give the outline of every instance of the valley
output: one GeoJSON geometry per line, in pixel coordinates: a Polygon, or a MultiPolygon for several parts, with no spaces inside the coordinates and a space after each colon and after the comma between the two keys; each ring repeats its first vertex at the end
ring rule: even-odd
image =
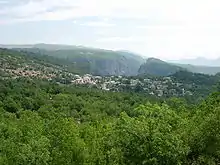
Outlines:
{"type": "Polygon", "coordinates": [[[220,74],[207,74],[191,72],[179,66],[153,58],[145,60],[135,56],[129,52],[113,52],[102,54],[103,50],[97,54],[88,54],[88,50],[82,54],[68,50],[69,54],[65,55],[63,50],[50,50],[28,48],[24,47],[10,49],[0,48],[0,141],[0,164],[9,165],[31,164],[36,165],[75,165],[125,165],[144,164],[155,165],[172,164],[177,165],[182,164],[190,165],[211,164],[216,165],[220,162],[219,153],[220,140],[219,136],[220,78],[220,74]]]}
{"type": "Polygon", "coordinates": [[[0,165],[220,165],[220,45],[220,2],[216,0],[150,0],[28,0],[0,0],[0,165]]]}
{"type": "MultiPolygon", "coordinates": [[[[139,75],[133,76],[128,76],[115,74],[111,75],[103,75],[81,74],[76,74],[73,66],[67,61],[58,58],[45,55],[40,55],[32,52],[4,49],[0,49],[1,64],[1,75],[4,79],[10,77],[14,79],[21,77],[36,78],[67,85],[78,85],[110,91],[119,92],[132,92],[141,93],[147,96],[165,97],[181,97],[198,98],[207,96],[212,91],[219,80],[219,76],[201,74],[199,73],[193,73],[181,68],[153,58],[148,59],[144,65],[140,66],[139,75]],[[190,77],[194,77],[194,81],[187,81],[190,77]],[[144,66],[146,70],[142,70],[144,66]]],[[[81,65],[80,61],[78,65],[81,65]]]]}

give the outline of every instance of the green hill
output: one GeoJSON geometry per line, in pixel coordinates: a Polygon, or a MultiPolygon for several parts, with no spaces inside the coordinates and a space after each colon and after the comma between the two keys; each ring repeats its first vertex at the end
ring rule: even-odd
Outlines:
{"type": "Polygon", "coordinates": [[[36,165],[89,165],[138,165],[142,164],[157,165],[218,165],[220,161],[219,155],[220,151],[220,93],[215,93],[201,103],[192,105],[188,105],[183,99],[173,98],[165,101],[159,100],[152,100],[146,97],[132,93],[104,92],[99,90],[84,88],[77,88],[73,86],[63,86],[49,82],[37,80],[33,80],[25,79],[5,80],[0,80],[0,165],[27,165],[31,164],[36,165]]]}
{"type": "Polygon", "coordinates": [[[156,76],[166,76],[171,75],[177,72],[177,71],[184,70],[184,69],[178,66],[173,65],[165,62],[161,60],[154,58],[150,58],[143,64],[142,64],[138,72],[140,73],[138,74],[158,75],[156,76]]]}
{"type": "Polygon", "coordinates": [[[171,76],[174,80],[176,80],[180,82],[194,84],[192,83],[199,85],[208,85],[210,86],[218,83],[219,79],[218,73],[217,75],[210,75],[198,73],[194,73],[186,71],[180,71],[178,72],[177,72],[171,76]]]}
{"type": "Polygon", "coordinates": [[[203,74],[214,75],[220,72],[220,67],[201,66],[191,65],[182,64],[172,63],[166,62],[159,59],[153,58],[149,58],[144,64],[143,63],[139,69],[139,74],[146,74],[160,76],[166,76],[171,75],[179,71],[188,71],[194,73],[199,73],[203,74]]]}

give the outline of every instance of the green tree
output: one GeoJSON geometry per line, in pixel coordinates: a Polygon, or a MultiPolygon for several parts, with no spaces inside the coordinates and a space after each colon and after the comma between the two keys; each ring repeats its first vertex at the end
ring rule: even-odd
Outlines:
{"type": "Polygon", "coordinates": [[[18,165],[22,164],[27,165],[31,164],[36,165],[40,164],[45,165],[49,164],[50,156],[48,148],[49,146],[49,140],[44,134],[44,125],[42,119],[35,112],[27,111],[25,112],[21,112],[19,120],[14,114],[5,113],[5,114],[1,116],[0,133],[0,141],[1,139],[0,148],[0,159],[4,164],[11,165],[18,165]]]}
{"type": "Polygon", "coordinates": [[[65,118],[59,117],[51,121],[49,121],[47,129],[47,135],[46,135],[50,140],[50,154],[52,159],[50,163],[50,164],[55,165],[65,164],[66,165],[74,165],[74,164],[78,165],[83,164],[86,159],[87,154],[86,151],[85,145],[83,141],[80,137],[79,129],[77,125],[74,120],[70,118],[65,118]]]}
{"type": "Polygon", "coordinates": [[[4,108],[6,111],[14,113],[18,111],[19,109],[19,107],[17,103],[10,97],[6,97],[3,102],[4,106],[4,108]]]}
{"type": "Polygon", "coordinates": [[[118,136],[120,136],[124,154],[126,164],[178,164],[184,161],[184,158],[188,151],[188,147],[184,145],[184,143],[181,138],[178,134],[178,128],[181,123],[179,116],[173,111],[168,108],[168,106],[164,105],[161,107],[157,105],[147,104],[148,105],[143,105],[136,109],[137,113],[137,117],[132,118],[123,113],[121,117],[118,124],[119,130],[118,136]]]}

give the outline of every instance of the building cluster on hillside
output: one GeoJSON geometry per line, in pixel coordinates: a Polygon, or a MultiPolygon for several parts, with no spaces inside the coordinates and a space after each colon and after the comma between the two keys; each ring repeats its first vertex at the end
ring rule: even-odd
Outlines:
{"type": "Polygon", "coordinates": [[[105,76],[103,77],[99,76],[95,76],[88,74],[87,74],[83,76],[75,75],[71,83],[79,85],[83,85],[94,86],[101,89],[108,91],[122,91],[131,90],[140,92],[144,92],[150,95],[155,95],[159,97],[166,96],[176,96],[193,95],[193,93],[188,90],[185,89],[185,84],[179,83],[180,82],[176,82],[170,77],[166,77],[159,79],[155,79],[147,78],[145,79],[131,78],[119,76],[105,76]]]}
{"type": "Polygon", "coordinates": [[[33,67],[33,64],[26,64],[20,65],[22,64],[17,64],[16,66],[12,66],[14,65],[8,63],[4,63],[0,69],[0,71],[1,71],[8,74],[8,75],[14,77],[12,78],[23,77],[31,77],[40,78],[44,79],[51,80],[59,75],[59,73],[62,73],[62,71],[60,71],[51,67],[44,66],[36,64],[33,67]]]}
{"type": "Polygon", "coordinates": [[[17,63],[17,66],[10,64],[5,61],[1,63],[3,67],[0,70],[10,75],[15,78],[20,77],[34,77],[41,78],[49,80],[54,80],[55,82],[67,84],[86,85],[90,87],[95,87],[107,91],[127,91],[142,92],[150,95],[154,95],[160,97],[165,96],[175,96],[194,95],[190,90],[189,91],[191,84],[184,84],[174,81],[171,77],[155,78],[142,78],[134,77],[112,76],[94,76],[90,74],[86,74],[81,76],[53,67],[43,65],[35,64],[32,61],[31,64],[26,63],[26,64],[17,63]]]}
{"type": "Polygon", "coordinates": [[[50,73],[46,74],[41,72],[42,71],[28,70],[24,70],[24,68],[20,68],[13,70],[9,69],[5,69],[6,73],[7,71],[8,73],[18,77],[35,77],[47,79],[51,79],[55,77],[56,75],[52,73],[50,73]]]}
{"type": "Polygon", "coordinates": [[[75,75],[74,74],[73,80],[71,82],[75,84],[82,84],[80,85],[85,84],[96,85],[101,83],[102,77],[100,76],[93,76],[89,74],[87,74],[83,76],[75,75]]]}

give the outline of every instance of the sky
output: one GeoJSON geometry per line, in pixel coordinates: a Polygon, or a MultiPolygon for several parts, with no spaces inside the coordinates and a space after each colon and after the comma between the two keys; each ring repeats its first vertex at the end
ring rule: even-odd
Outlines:
{"type": "Polygon", "coordinates": [[[40,43],[57,44],[80,45],[99,48],[118,50],[127,50],[138,53],[147,57],[154,57],[169,60],[188,58],[204,57],[212,59],[220,57],[220,0],[0,0],[0,44],[31,44],[40,43]]]}

